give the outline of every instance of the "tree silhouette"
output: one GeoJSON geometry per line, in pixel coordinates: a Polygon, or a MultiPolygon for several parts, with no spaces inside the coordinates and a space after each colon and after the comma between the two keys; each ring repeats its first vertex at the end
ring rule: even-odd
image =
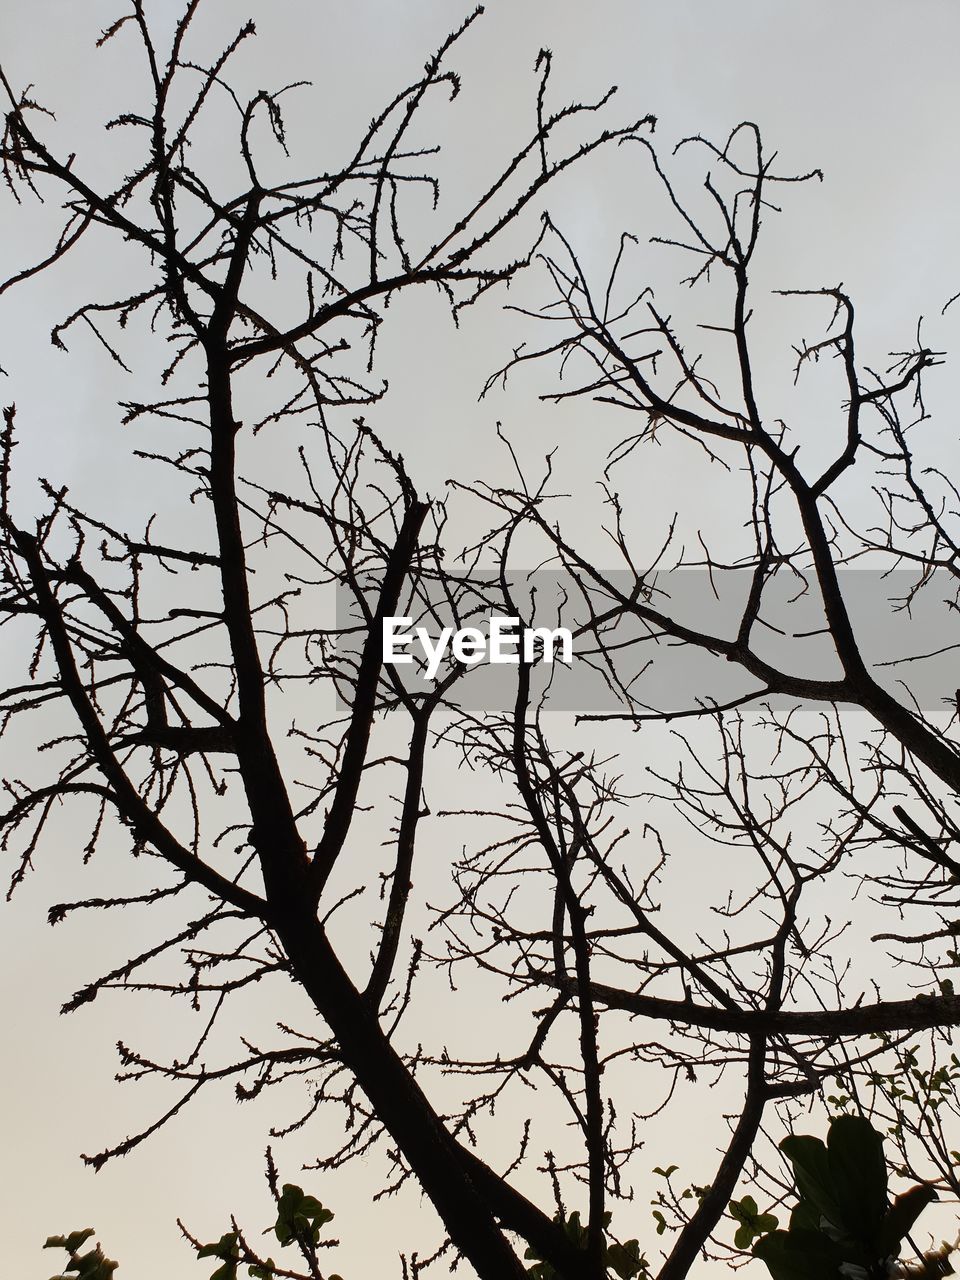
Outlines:
{"type": "MultiPolygon", "coordinates": [[[[790,1188],[765,1139],[839,1079],[849,1106],[870,1110],[908,1040],[929,1031],[934,1055],[960,1004],[939,975],[957,936],[956,699],[928,708],[884,680],[851,613],[849,568],[900,569],[911,609],[959,576],[954,483],[911,443],[925,413],[920,380],[939,358],[919,340],[880,375],[859,364],[852,301],[841,288],[789,289],[784,298],[827,307],[825,336],[796,348],[797,376],[818,363],[843,371],[841,428],[810,443],[763,405],[750,280],[764,215],[783,182],[753,125],[741,125],[723,145],[687,139],[707,157],[706,188],[688,200],[651,145],[652,118],[600,130],[593,121],[610,99],[551,108],[550,54],[537,60],[528,137],[463,210],[444,218],[420,120],[460,83],[447,62],[478,16],[469,18],[328,169],[312,173],[287,154],[286,89],[243,100],[228,86],[228,61],[255,31],[244,25],[209,66],[188,51],[199,0],[188,4],[164,53],[138,0],[100,39],[138,39],[147,58],[151,111],[122,110],[108,127],[133,130],[143,146],[136,168],[110,190],[87,178],[84,158],[44,142],[44,107],[5,76],[4,178],[14,200],[60,199],[67,217],[50,253],[3,284],[3,290],[84,251],[137,253],[138,275],[122,298],[95,296],[53,328],[60,347],[85,327],[125,371],[124,335],[137,329],[166,354],[157,387],[122,406],[148,442],[134,452],[154,478],[137,534],[113,526],[50,480],[39,519],[20,516],[14,408],[7,409],[0,481],[3,628],[23,672],[1,696],[4,735],[49,748],[16,764],[0,821],[17,888],[65,801],[75,807],[83,857],[120,845],[158,876],[157,889],[125,896],[108,874],[103,896],[53,905],[50,918],[162,899],[182,914],[127,962],[79,989],[71,1010],[109,989],[167,991],[202,1014],[192,1050],[162,1062],[121,1044],[124,1070],[179,1085],[171,1107],[137,1134],[85,1159],[95,1167],[134,1148],[210,1083],[232,1080],[241,1099],[305,1076],[313,1102],[287,1129],[339,1106],[345,1134],[322,1167],[381,1150],[390,1190],[414,1177],[438,1213],[448,1243],[481,1277],[685,1276],[711,1240],[743,1176],[776,1203],[790,1188]],[[402,457],[366,420],[389,394],[376,376],[377,337],[398,294],[425,285],[458,315],[536,261],[553,292],[529,326],[551,325],[549,342],[520,349],[489,381],[488,393],[527,363],[555,361],[545,398],[585,398],[638,416],[607,457],[601,511],[614,568],[566,529],[549,462],[536,479],[515,456],[510,484],[457,484],[445,503],[422,495],[402,457]],[[516,251],[524,217],[556,175],[608,142],[646,151],[680,229],[659,243],[692,254],[710,348],[697,351],[645,288],[639,242],[624,236],[609,281],[594,287],[573,243],[550,219],[516,251]],[[572,741],[546,713],[563,704],[565,671],[520,659],[508,669],[509,698],[475,708],[475,665],[448,658],[435,681],[383,660],[383,620],[404,615],[437,629],[506,614],[525,632],[545,623],[524,576],[532,563],[554,565],[582,664],[615,708],[581,714],[572,741]],[[706,1186],[678,1191],[666,1170],[654,1217],[670,1243],[660,1269],[610,1232],[617,1201],[627,1200],[648,1114],[671,1106],[681,1081],[744,1081],[728,1144],[706,1186]],[[678,508],[729,475],[732,552],[686,551],[675,526],[652,557],[638,533],[637,472],[668,439],[686,449],[678,508]],[[894,917],[932,915],[936,923],[882,934],[922,976],[922,993],[906,1000],[879,962],[871,999],[844,970],[843,935],[855,898],[851,875],[894,917]],[[518,1012],[490,1025],[484,1057],[455,1056],[423,1007],[439,974],[471,993],[490,986],[518,1012]],[[303,1021],[209,1066],[227,1010],[264,982],[299,992],[303,1021]],[[716,661],[682,705],[657,701],[663,667],[695,653],[716,661]],[[715,626],[678,608],[684,568],[734,608],[715,626]],[[236,164],[205,173],[195,161],[212,113],[227,113],[236,164]],[[786,644],[801,606],[813,608],[821,674],[786,644]],[[454,502],[489,524],[457,560],[449,524],[454,502]],[[642,731],[650,753],[638,764],[632,736],[615,763],[610,720],[642,731]],[[571,1131],[537,1151],[533,1119],[563,1112],[571,1131]],[[645,1063],[670,1082],[662,1104],[636,1098],[645,1063]],[[422,837],[426,817],[446,818],[456,838],[422,837]],[[689,892],[707,855],[725,874],[689,892]],[[519,1171],[542,1175],[540,1202],[520,1190],[519,1171]],[[490,1128],[512,1162],[482,1152],[490,1128]]],[[[893,1105],[906,1167],[934,1156],[936,1178],[953,1186],[949,1134],[925,1128],[931,1074],[893,1105]]],[[[203,1255],[266,1269],[236,1229],[203,1255]]]]}

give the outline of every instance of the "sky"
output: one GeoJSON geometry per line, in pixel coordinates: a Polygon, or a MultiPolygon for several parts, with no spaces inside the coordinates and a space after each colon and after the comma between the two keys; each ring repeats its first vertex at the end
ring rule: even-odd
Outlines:
{"type": "MultiPolygon", "coordinates": [[[[910,341],[920,315],[931,347],[956,348],[959,307],[941,317],[941,307],[960,287],[957,244],[960,10],[948,0],[788,0],[571,3],[566,0],[494,0],[455,54],[464,89],[449,111],[436,113],[446,208],[455,208],[528,127],[536,91],[533,64],[541,46],[553,50],[552,91],[560,100],[619,90],[603,119],[615,124],[654,112],[662,153],[691,133],[722,140],[739,120],[755,120],[787,171],[823,170],[823,180],[787,190],[782,216],[770,215],[759,275],[769,289],[844,284],[857,303],[861,348],[877,364],[910,341]]],[[[177,1235],[176,1215],[205,1239],[220,1236],[232,1211],[251,1225],[267,1219],[260,1170],[270,1109],[239,1109],[225,1091],[202,1101],[130,1156],[94,1175],[78,1159],[141,1125],[161,1100],[151,1085],[116,1086],[116,1040],[162,1043],[170,1025],[163,1002],[103,1001],[63,1019],[56,1012],[77,986],[124,953],[140,924],[113,933],[83,921],[47,929],[46,906],[88,886],[71,855],[67,822],[0,919],[0,991],[5,1047],[0,1063],[5,1265],[10,1274],[41,1277],[54,1261],[38,1249],[47,1234],[92,1224],[124,1277],[203,1273],[177,1235]]],[[[381,369],[392,386],[374,424],[425,493],[441,493],[448,479],[490,478],[503,469],[495,435],[497,421],[531,467],[556,445],[558,486],[594,472],[619,429],[584,400],[550,407],[537,398],[552,385],[546,365],[520,371],[503,392],[478,400],[485,379],[529,328],[492,297],[454,329],[439,309],[419,300],[399,304],[381,343],[381,369]]],[[[197,28],[198,44],[210,52],[251,15],[259,34],[236,62],[236,77],[247,90],[309,78],[315,83],[290,100],[291,150],[306,157],[339,153],[384,98],[415,76],[433,47],[471,10],[459,0],[329,3],[325,0],[208,0],[197,28]]],[[[129,392],[122,373],[76,337],[70,357],[50,346],[49,328],[86,293],[90,261],[0,296],[0,393],[17,403],[23,434],[17,460],[22,475],[45,474],[119,521],[135,521],[148,495],[135,483],[117,483],[119,454],[128,448],[115,404],[129,392]]],[[[117,39],[98,54],[92,45],[121,8],[103,0],[7,0],[0,18],[0,60],[7,75],[56,111],[49,129],[91,174],[111,171],[116,134],[103,134],[102,123],[136,98],[143,71],[128,42],[117,39]]],[[[609,268],[621,229],[646,239],[672,228],[639,149],[611,149],[559,182],[546,203],[594,271],[609,268]]],[[[369,1207],[363,1168],[303,1183],[336,1211],[341,1245],[330,1265],[347,1279],[399,1276],[397,1242],[416,1247],[417,1196],[369,1207]]],[[[774,410],[809,422],[808,450],[823,448],[839,393],[829,380],[793,388],[791,343],[816,321],[810,310],[771,300],[765,322],[763,390],[774,410]]],[[[654,545],[685,491],[693,524],[723,527],[723,492],[699,478],[692,496],[685,457],[666,448],[657,473],[639,475],[631,495],[637,535],[654,545]]],[[[3,275],[43,254],[53,224],[44,211],[5,202],[0,252],[3,275]]],[[[957,436],[949,365],[930,385],[935,451],[954,461],[957,436]]],[[[600,523],[595,492],[578,489],[567,518],[587,541],[600,523]]],[[[677,1146],[694,1160],[716,1117],[701,1100],[677,1146]]],[[[666,293],[678,270],[668,253],[643,251],[644,271],[666,293]]],[[[292,1181],[308,1146],[298,1138],[277,1151],[292,1181]]],[[[128,264],[121,254],[96,263],[100,278],[122,280],[128,264]]],[[[161,30],[175,8],[166,0],[147,0],[147,13],[161,30]]],[[[544,295],[542,276],[518,287],[520,302],[544,295]]],[[[700,304],[674,287],[671,302],[684,317],[700,304]]],[[[225,163],[223,138],[206,137],[211,164],[225,163]]],[[[476,1017],[462,1006],[459,1015],[465,1036],[476,1017]]],[[[626,1234],[650,1234],[645,1214],[626,1234]]],[[[270,1019],[266,999],[251,1016],[270,1019]]],[[[661,1159],[652,1137],[650,1165],[661,1159]]]]}

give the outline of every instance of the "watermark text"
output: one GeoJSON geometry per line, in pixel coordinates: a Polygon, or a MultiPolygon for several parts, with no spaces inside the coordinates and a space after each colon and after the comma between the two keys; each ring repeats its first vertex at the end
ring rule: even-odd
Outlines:
{"type": "Polygon", "coordinates": [[[413,618],[406,616],[384,618],[382,625],[383,661],[388,664],[412,664],[415,656],[409,651],[416,642],[422,651],[426,677],[435,681],[446,656],[469,667],[482,663],[518,665],[520,661],[532,665],[540,662],[553,663],[555,657],[569,666],[573,655],[572,632],[566,627],[522,627],[520,617],[492,616],[486,631],[476,627],[444,627],[433,636],[427,627],[412,625],[413,618]]]}

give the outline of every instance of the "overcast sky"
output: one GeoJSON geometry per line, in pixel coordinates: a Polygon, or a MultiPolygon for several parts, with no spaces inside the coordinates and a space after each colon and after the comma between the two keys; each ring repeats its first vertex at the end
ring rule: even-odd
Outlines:
{"type": "MultiPolygon", "coordinates": [[[[685,135],[701,133],[721,141],[738,120],[755,120],[788,171],[822,168],[825,181],[787,191],[782,217],[772,218],[760,270],[771,288],[844,284],[857,302],[862,348],[876,359],[909,344],[919,315],[927,316],[932,347],[956,345],[958,316],[939,317],[942,305],[960,286],[957,244],[960,9],[950,0],[632,0],[494,0],[452,59],[465,84],[455,107],[436,116],[451,208],[529,128],[536,88],[532,65],[542,45],[554,51],[552,91],[558,101],[620,88],[604,119],[615,124],[653,112],[663,152],[685,135]]],[[[129,938],[104,938],[86,922],[47,930],[45,908],[81,885],[71,860],[48,856],[3,913],[0,931],[5,1050],[1,1059],[5,1270],[24,1278],[52,1272],[55,1257],[38,1252],[46,1234],[92,1224],[125,1277],[154,1280],[173,1274],[204,1274],[177,1237],[175,1216],[209,1239],[220,1236],[231,1210],[253,1225],[266,1218],[258,1180],[269,1115],[236,1108],[226,1092],[201,1103],[131,1156],[94,1176],[77,1158],[142,1125],[161,1094],[114,1086],[115,1041],[159,1035],[163,1011],[104,1000],[64,1020],[55,1011],[77,986],[122,952],[129,938]]],[[[459,335],[435,308],[399,310],[381,351],[392,394],[376,411],[377,428],[424,492],[441,493],[446,479],[491,474],[497,419],[529,460],[557,445],[560,476],[577,476],[616,440],[616,423],[601,437],[588,405],[542,406],[549,370],[538,367],[514,379],[508,392],[477,403],[484,377],[504,361],[519,330],[493,300],[467,316],[459,335]]],[[[459,0],[329,3],[324,0],[208,0],[196,34],[201,56],[215,52],[249,13],[259,32],[234,65],[236,77],[248,90],[308,78],[316,83],[290,103],[293,145],[316,157],[341,156],[377,106],[418,73],[427,55],[470,9],[459,0]]],[[[23,430],[20,472],[45,474],[124,518],[140,511],[142,494],[110,484],[122,375],[76,341],[71,358],[52,348],[47,335],[86,283],[67,271],[0,298],[0,393],[17,403],[23,430]]],[[[121,10],[105,0],[7,0],[0,18],[0,58],[7,76],[56,111],[55,135],[87,173],[110,168],[103,122],[135,101],[143,70],[130,41],[116,40],[98,55],[95,37],[121,10]]],[[[623,228],[646,238],[673,230],[663,201],[655,201],[640,149],[606,153],[559,185],[547,203],[593,269],[608,266],[623,228]]],[[[399,1276],[395,1241],[417,1245],[401,1219],[417,1201],[367,1207],[362,1169],[308,1188],[334,1207],[343,1247],[330,1265],[348,1280],[399,1276]]],[[[769,390],[819,431],[820,393],[791,391],[790,315],[771,310],[769,390]]],[[[0,262],[4,274],[42,255],[50,223],[29,206],[18,212],[4,202],[0,262]]],[[[652,542],[676,505],[674,462],[641,496],[652,542]]],[[[931,390],[945,457],[956,457],[956,417],[948,367],[931,390]]],[[[664,284],[677,272],[668,257],[650,259],[650,277],[664,284]]],[[[281,1152],[285,1175],[294,1179],[304,1147],[281,1152]]],[[[174,7],[165,0],[147,0],[147,11],[160,25],[174,7]]],[[[709,513],[717,495],[697,493],[697,510],[709,513]]],[[[628,1234],[649,1232],[645,1210],[628,1234]]],[[[587,502],[582,519],[586,537],[595,518],[587,502]]],[[[122,273],[122,263],[103,262],[102,272],[122,273]]]]}

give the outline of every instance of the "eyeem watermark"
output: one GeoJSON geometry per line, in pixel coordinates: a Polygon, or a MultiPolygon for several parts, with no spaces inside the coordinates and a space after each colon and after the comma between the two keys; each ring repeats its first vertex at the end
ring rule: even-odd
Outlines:
{"type": "MultiPolygon", "coordinates": [[[[670,715],[757,696],[757,678],[707,647],[680,643],[654,621],[616,605],[637,598],[634,572],[613,568],[592,576],[544,566],[535,570],[474,570],[451,591],[443,581],[418,580],[415,601],[392,607],[408,609],[415,617],[378,616],[371,637],[385,667],[415,697],[427,697],[454,665],[467,672],[449,691],[450,702],[467,712],[510,712],[517,702],[517,662],[531,659],[531,700],[543,694],[546,711],[619,715],[628,709],[670,715]]],[[[875,679],[893,696],[934,712],[955,706],[960,632],[957,628],[956,582],[945,568],[924,579],[921,592],[913,569],[886,570],[843,567],[839,581],[863,658],[875,679]]],[[[759,657],[774,667],[819,681],[836,680],[839,668],[816,589],[798,593],[794,576],[785,572],[765,584],[760,620],[753,633],[759,657]]],[[[669,569],[649,576],[650,608],[683,628],[709,637],[736,640],[756,581],[752,569],[669,569]]],[[[349,710],[353,680],[380,601],[382,578],[373,573],[358,600],[358,583],[338,584],[336,595],[335,689],[341,707],[349,710]]]]}
{"type": "Polygon", "coordinates": [[[573,654],[572,632],[567,628],[528,627],[521,629],[520,617],[492,616],[486,632],[476,627],[443,627],[434,638],[427,627],[412,627],[413,619],[407,616],[383,618],[383,662],[390,664],[412,664],[415,658],[408,650],[416,640],[421,648],[426,665],[426,678],[435,681],[446,655],[469,667],[482,663],[518,665],[522,654],[524,663],[533,665],[540,662],[553,663],[556,655],[562,663],[570,665],[573,654]]]}

